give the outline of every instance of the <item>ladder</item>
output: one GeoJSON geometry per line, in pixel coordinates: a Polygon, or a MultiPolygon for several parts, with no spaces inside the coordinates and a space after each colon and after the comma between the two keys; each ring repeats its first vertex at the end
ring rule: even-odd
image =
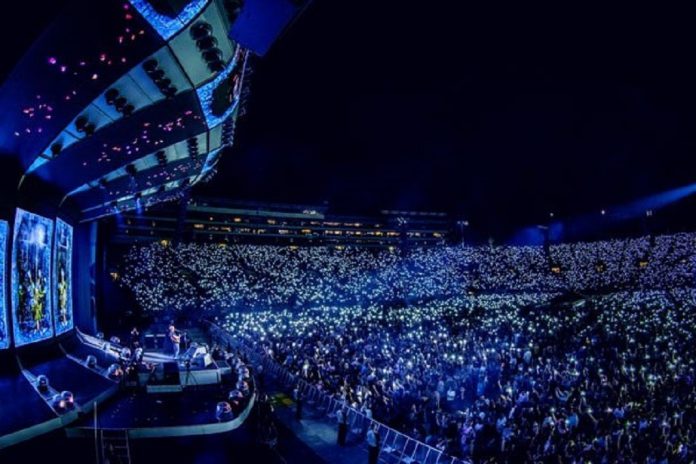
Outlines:
{"type": "Polygon", "coordinates": [[[101,447],[101,456],[102,464],[131,464],[131,460],[128,431],[120,429],[114,430],[109,430],[101,429],[99,431],[101,447]]]}

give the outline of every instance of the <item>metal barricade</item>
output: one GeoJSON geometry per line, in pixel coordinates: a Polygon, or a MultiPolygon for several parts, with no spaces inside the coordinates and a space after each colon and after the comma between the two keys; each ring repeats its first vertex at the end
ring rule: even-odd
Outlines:
{"type": "Polygon", "coordinates": [[[414,463],[425,463],[427,460],[427,455],[430,448],[429,446],[421,442],[416,442],[415,448],[413,453],[411,457],[414,463]]]}
{"type": "Polygon", "coordinates": [[[327,412],[327,416],[331,418],[335,418],[338,411],[342,406],[335,398],[331,398],[330,400],[330,404],[327,412]]]}
{"type": "Polygon", "coordinates": [[[424,464],[437,464],[442,454],[442,452],[434,447],[428,446],[427,451],[421,462],[424,464]]]}
{"type": "Polygon", "coordinates": [[[349,435],[353,433],[353,428],[358,416],[358,412],[354,409],[349,407],[347,415],[347,423],[348,433],[349,435]]]}
{"type": "Polygon", "coordinates": [[[386,429],[386,434],[383,434],[382,444],[381,449],[381,455],[392,455],[396,450],[394,443],[396,436],[399,434],[394,430],[383,425],[380,429],[383,427],[386,429]]]}
{"type": "Polygon", "coordinates": [[[401,453],[400,461],[406,464],[412,464],[417,461],[415,458],[418,445],[419,442],[413,439],[407,438],[402,450],[402,455],[401,453]]]}
{"type": "MultiPolygon", "coordinates": [[[[447,455],[441,450],[418,441],[379,422],[368,418],[361,412],[348,406],[348,418],[349,432],[357,437],[363,437],[369,427],[377,426],[377,431],[380,437],[380,460],[388,464],[470,464],[470,461],[458,459],[447,455]]],[[[286,387],[298,388],[307,404],[314,405],[316,410],[327,417],[335,420],[337,411],[347,405],[345,400],[334,396],[317,388],[299,375],[293,374],[264,351],[260,354],[258,349],[235,340],[227,333],[211,323],[211,328],[217,328],[220,332],[215,334],[222,340],[242,351],[247,358],[257,365],[263,366],[264,371],[286,387]]]]}
{"type": "Polygon", "coordinates": [[[328,409],[331,399],[329,395],[322,393],[324,392],[320,392],[320,398],[319,403],[316,408],[320,413],[327,413],[328,415],[328,409]]]}
{"type": "Polygon", "coordinates": [[[362,413],[356,410],[352,409],[350,410],[354,412],[353,418],[351,422],[349,422],[349,432],[353,435],[361,438],[366,431],[364,427],[366,418],[362,413]]]}

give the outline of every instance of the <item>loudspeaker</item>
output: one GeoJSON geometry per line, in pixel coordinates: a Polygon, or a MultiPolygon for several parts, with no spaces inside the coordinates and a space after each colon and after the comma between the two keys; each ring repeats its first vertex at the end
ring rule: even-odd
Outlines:
{"type": "Polygon", "coordinates": [[[200,354],[194,357],[192,361],[192,363],[194,366],[203,368],[208,366],[213,363],[212,355],[210,353],[206,353],[204,354],[200,354]]]}
{"type": "Polygon", "coordinates": [[[167,362],[163,364],[163,379],[162,383],[170,385],[179,384],[179,366],[177,362],[167,362]]]}

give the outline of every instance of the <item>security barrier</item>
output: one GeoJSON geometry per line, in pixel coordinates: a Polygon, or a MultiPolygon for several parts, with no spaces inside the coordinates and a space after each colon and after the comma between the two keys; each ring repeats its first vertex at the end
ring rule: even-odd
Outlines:
{"type": "Polygon", "coordinates": [[[337,398],[309,383],[299,376],[290,372],[265,353],[259,353],[257,349],[237,340],[230,334],[214,324],[210,323],[210,331],[214,338],[238,349],[256,366],[262,366],[265,374],[274,378],[281,384],[287,388],[297,387],[299,393],[306,403],[327,418],[335,419],[338,411],[344,407],[347,412],[348,438],[363,440],[369,427],[377,426],[380,439],[380,461],[387,464],[470,464],[470,461],[449,456],[441,450],[414,439],[396,430],[368,417],[362,412],[352,407],[343,399],[337,398]]]}

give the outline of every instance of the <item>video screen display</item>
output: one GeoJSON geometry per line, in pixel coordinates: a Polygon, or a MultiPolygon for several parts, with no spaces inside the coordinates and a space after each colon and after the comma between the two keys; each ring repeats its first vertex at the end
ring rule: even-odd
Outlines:
{"type": "Polygon", "coordinates": [[[6,278],[5,274],[7,249],[7,240],[9,228],[7,221],[0,221],[0,349],[8,348],[9,344],[9,337],[6,302],[7,301],[6,286],[6,278]]]}
{"type": "Polygon", "coordinates": [[[72,329],[74,325],[73,318],[72,256],[73,246],[73,227],[60,219],[56,219],[53,259],[53,317],[55,329],[55,334],[59,335],[72,329]]]}
{"type": "Polygon", "coordinates": [[[47,339],[53,336],[51,285],[51,243],[53,232],[53,221],[49,219],[18,209],[16,215],[13,237],[12,252],[12,313],[14,340],[15,347],[47,339]]]}

